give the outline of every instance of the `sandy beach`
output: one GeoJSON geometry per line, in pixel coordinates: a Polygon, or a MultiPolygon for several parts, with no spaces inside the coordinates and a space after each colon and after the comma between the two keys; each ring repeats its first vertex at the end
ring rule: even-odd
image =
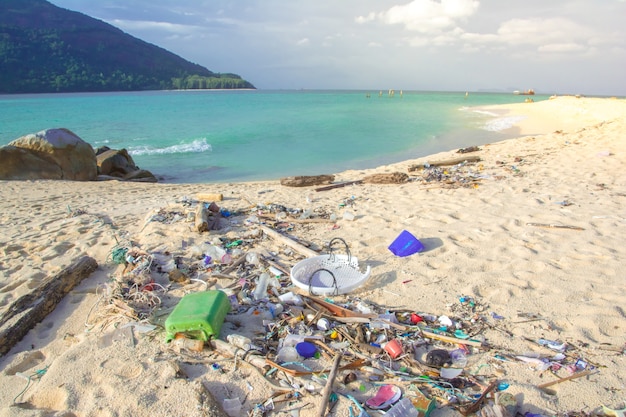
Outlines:
{"type": "MultiPolygon", "coordinates": [[[[304,256],[261,232],[259,222],[278,228],[323,254],[329,241],[339,236],[362,265],[372,267],[367,283],[348,294],[329,298],[350,306],[382,306],[393,312],[458,319],[480,347],[470,346],[460,379],[476,384],[475,395],[495,380],[518,400],[517,412],[550,415],[602,413],[602,405],[614,409],[626,407],[626,313],[624,309],[626,200],[626,100],[564,96],[545,101],[483,108],[498,115],[522,117],[512,130],[519,138],[478,146],[479,162],[442,169],[438,178],[426,182],[422,171],[409,171],[409,167],[463,156],[455,150],[374,169],[335,173],[335,183],[358,180],[375,173],[408,172],[410,181],[400,184],[360,184],[316,192],[314,187],[284,187],[277,181],[242,183],[182,184],[40,181],[0,182],[0,314],[5,314],[14,302],[87,254],[98,262],[98,269],[71,291],[49,316],[0,359],[0,416],[225,416],[214,404],[237,397],[242,403],[241,416],[250,415],[276,393],[291,389],[293,398],[275,404],[265,415],[316,416],[322,400],[320,378],[294,377],[280,371],[263,376],[264,370],[205,347],[201,352],[181,350],[175,342],[167,343],[161,326],[152,330],[140,325],[161,324],[183,294],[223,288],[247,281],[254,288],[257,275],[268,265],[248,265],[248,270],[231,272],[239,281],[215,275],[222,267],[191,269],[187,283],[171,282],[164,270],[178,257],[188,266],[202,264],[197,247],[242,241],[231,249],[268,256],[288,270],[304,256]],[[111,295],[116,282],[124,281],[124,266],[114,262],[112,254],[117,247],[135,248],[152,259],[152,291],[141,291],[141,303],[154,314],[148,319],[124,309],[124,301],[111,295]],[[203,233],[194,230],[195,199],[200,192],[224,195],[216,204],[231,215],[220,220],[219,229],[203,233]],[[423,252],[398,258],[387,248],[404,229],[412,233],[426,246],[423,252]],[[541,389],[540,385],[584,371],[585,375],[541,389]],[[288,216],[276,223],[276,207],[285,207],[288,216]],[[559,343],[560,351],[537,343],[540,339],[559,343]],[[300,218],[303,210],[310,214],[310,222],[300,218]]],[[[355,370],[358,380],[344,384],[347,371],[340,371],[334,390],[363,403],[374,395],[383,382],[398,385],[407,397],[415,385],[438,403],[431,417],[460,415],[446,392],[427,384],[401,378],[408,369],[396,370],[375,381],[361,369],[355,370]]],[[[238,314],[227,315],[219,338],[241,333],[259,344],[267,333],[264,321],[298,328],[287,304],[283,322],[269,314],[266,302],[241,303],[238,314]]],[[[333,415],[348,416],[352,401],[340,394],[333,415]]],[[[307,293],[289,285],[285,275],[279,292],[307,293]]],[[[458,346],[429,339],[427,345],[452,350],[458,346]]],[[[323,356],[312,365],[327,369],[333,361],[323,356]]],[[[382,353],[377,361],[394,369],[394,361],[382,353]]],[[[400,337],[394,327],[381,332],[389,338],[400,337]]],[[[311,326],[330,345],[335,339],[311,326]]],[[[413,344],[410,337],[403,337],[405,351],[413,344]]],[[[270,290],[270,302],[279,302],[270,290]]],[[[372,417],[383,413],[367,409],[372,417]]]]}

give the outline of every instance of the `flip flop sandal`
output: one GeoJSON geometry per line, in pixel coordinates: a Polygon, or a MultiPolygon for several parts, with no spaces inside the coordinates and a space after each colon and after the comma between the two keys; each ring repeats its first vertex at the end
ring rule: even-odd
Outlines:
{"type": "Polygon", "coordinates": [[[369,408],[378,410],[386,408],[397,402],[400,398],[402,394],[401,389],[394,385],[387,384],[380,387],[378,391],[375,396],[367,400],[366,404],[369,408]]]}

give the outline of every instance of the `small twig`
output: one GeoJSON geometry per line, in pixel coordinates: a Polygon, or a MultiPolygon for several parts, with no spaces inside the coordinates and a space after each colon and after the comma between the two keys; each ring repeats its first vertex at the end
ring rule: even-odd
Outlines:
{"type": "Polygon", "coordinates": [[[329,190],[337,188],[341,188],[346,186],[353,185],[361,184],[363,180],[356,180],[354,181],[349,181],[341,183],[334,184],[322,187],[316,188],[315,191],[317,192],[329,190]]]}
{"type": "Polygon", "coordinates": [[[245,262],[247,254],[248,253],[243,253],[240,257],[235,260],[230,266],[226,268],[221,271],[223,275],[224,274],[227,275],[236,270],[238,266],[245,262]]]}
{"type": "Polygon", "coordinates": [[[584,228],[576,226],[566,225],[550,224],[538,223],[525,223],[529,226],[541,227],[546,228],[556,228],[565,229],[576,230],[580,231],[585,230],[584,228]]]}
{"type": "Polygon", "coordinates": [[[484,401],[487,395],[496,388],[497,384],[497,380],[492,382],[475,402],[468,406],[459,409],[459,411],[463,416],[467,416],[478,411],[479,407],[484,401]]]}
{"type": "Polygon", "coordinates": [[[537,386],[538,388],[543,389],[553,385],[559,384],[559,383],[575,379],[589,375],[593,373],[593,372],[589,370],[585,370],[574,374],[567,377],[562,378],[545,383],[541,384],[537,386]]]}
{"type": "Polygon", "coordinates": [[[290,413],[293,411],[300,410],[308,407],[312,405],[311,403],[306,403],[301,406],[295,407],[288,409],[280,411],[277,412],[279,413],[290,413]]]}
{"type": "Polygon", "coordinates": [[[340,352],[335,358],[325,386],[323,390],[322,397],[322,402],[317,414],[318,417],[324,417],[326,414],[331,393],[332,393],[332,388],[335,379],[337,375],[342,355],[340,352]]]}

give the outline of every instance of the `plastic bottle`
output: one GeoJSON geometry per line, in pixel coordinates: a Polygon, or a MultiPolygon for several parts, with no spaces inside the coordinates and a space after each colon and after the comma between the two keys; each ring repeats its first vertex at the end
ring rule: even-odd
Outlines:
{"type": "Polygon", "coordinates": [[[269,303],[268,306],[271,314],[271,318],[275,318],[279,316],[284,310],[284,308],[282,304],[278,303],[277,304],[269,303]]]}
{"type": "Polygon", "coordinates": [[[254,299],[258,301],[263,299],[267,297],[267,290],[269,279],[269,274],[264,272],[260,275],[255,289],[253,293],[254,299]]]}
{"type": "Polygon", "coordinates": [[[248,252],[246,255],[246,262],[256,265],[260,263],[257,253],[253,252],[248,252]]]}
{"type": "Polygon", "coordinates": [[[457,368],[464,368],[467,364],[467,358],[465,352],[461,349],[456,349],[450,352],[450,357],[452,361],[452,367],[457,368]]]}
{"type": "Polygon", "coordinates": [[[184,337],[179,337],[173,340],[173,344],[179,349],[183,349],[192,351],[197,352],[201,352],[204,347],[204,341],[201,340],[191,339],[184,337]]]}
{"type": "Polygon", "coordinates": [[[234,346],[247,350],[249,350],[251,346],[252,342],[249,338],[242,335],[236,334],[231,334],[226,337],[226,338],[228,342],[234,346]]]}
{"type": "Polygon", "coordinates": [[[418,417],[418,412],[408,397],[403,398],[394,405],[385,413],[385,417],[389,416],[390,417],[418,417]]]}
{"type": "Polygon", "coordinates": [[[348,211],[347,211],[343,213],[343,219],[346,220],[350,221],[354,221],[355,217],[356,216],[352,213],[348,211]]]}

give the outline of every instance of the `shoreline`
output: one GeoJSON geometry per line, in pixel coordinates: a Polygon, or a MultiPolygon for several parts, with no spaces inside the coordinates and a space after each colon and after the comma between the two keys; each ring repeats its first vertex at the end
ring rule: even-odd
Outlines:
{"type": "MultiPolygon", "coordinates": [[[[519,403],[519,411],[549,415],[621,407],[626,368],[622,272],[626,251],[624,241],[626,182],[621,174],[625,166],[626,101],[622,100],[563,97],[543,102],[497,106],[505,117],[525,116],[518,127],[520,137],[478,146],[481,161],[458,172],[476,179],[470,186],[459,186],[459,180],[424,182],[421,173],[413,173],[408,183],[389,185],[363,184],[315,193],[311,187],[289,189],[276,181],[182,184],[173,183],[139,184],[116,182],[73,183],[61,181],[0,182],[0,223],[5,231],[0,246],[5,256],[0,262],[0,311],[85,253],[97,260],[100,268],[64,298],[55,311],[0,360],[0,416],[41,415],[50,410],[80,416],[101,413],[143,415],[202,415],[198,391],[203,386],[218,401],[239,396],[246,412],[265,401],[275,388],[250,367],[227,360],[206,350],[195,356],[181,356],[165,344],[161,333],[151,338],[135,332],[132,345],[112,336],[112,329],[86,328],[104,287],[120,269],[109,260],[113,248],[123,240],[150,253],[179,255],[190,262],[189,249],[207,242],[243,239],[246,251],[272,252],[280,263],[291,265],[299,258],[270,239],[254,237],[255,223],[245,219],[271,205],[336,215],[336,223],[292,223],[288,233],[323,252],[328,241],[339,236],[348,242],[352,254],[373,268],[369,281],[348,296],[333,297],[340,302],[359,300],[396,309],[439,316],[462,317],[459,296],[476,300],[476,315],[485,316],[485,326],[472,335],[488,342],[489,349],[470,349],[465,374],[487,381],[504,380],[519,403]],[[225,198],[217,204],[235,214],[220,231],[198,234],[186,221],[155,222],[152,216],[159,213],[186,213],[185,200],[200,193],[221,193],[225,198]],[[567,355],[585,362],[592,375],[553,386],[556,394],[548,395],[537,385],[569,375],[565,368],[545,372],[513,358],[526,352],[548,355],[555,353],[533,342],[541,338],[568,343],[567,355]],[[411,232],[426,245],[425,252],[403,258],[396,257],[386,248],[403,229],[411,232]],[[17,373],[30,374],[45,367],[47,371],[21,398],[32,410],[9,406],[27,383],[17,373]],[[211,364],[218,364],[224,372],[213,372],[211,364]],[[505,355],[509,361],[494,360],[495,355],[505,355]],[[347,211],[355,217],[352,221],[343,218],[347,211]],[[177,368],[188,377],[177,377],[177,368]]],[[[370,169],[348,170],[335,174],[335,182],[358,180],[369,174],[405,172],[410,165],[460,156],[452,150],[370,169]]],[[[261,317],[243,311],[240,316],[228,316],[219,337],[240,332],[254,339],[262,326],[261,317]]],[[[203,290],[209,285],[191,281],[188,285],[172,284],[162,302],[164,311],[184,293],[203,290]]],[[[364,401],[375,393],[376,385],[367,381],[364,393],[352,384],[342,388],[364,401]]],[[[315,405],[301,410],[300,416],[313,416],[321,396],[306,394],[303,402],[315,405]]],[[[459,413],[447,405],[432,412],[433,417],[452,417],[459,413]]],[[[341,397],[336,409],[338,417],[348,416],[349,401],[341,397]]],[[[390,377],[406,394],[407,386],[390,377]]],[[[233,282],[217,280],[222,289],[233,282]]],[[[276,404],[279,410],[289,409],[288,404],[276,404]]],[[[163,284],[168,277],[155,275],[163,284]]]]}

